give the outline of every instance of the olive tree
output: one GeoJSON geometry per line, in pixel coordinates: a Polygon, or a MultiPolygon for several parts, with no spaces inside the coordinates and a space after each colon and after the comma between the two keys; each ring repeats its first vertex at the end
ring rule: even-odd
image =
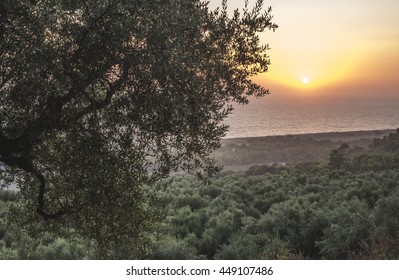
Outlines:
{"type": "Polygon", "coordinates": [[[267,53],[268,47],[260,43],[258,32],[278,27],[272,22],[271,8],[264,10],[261,0],[249,9],[247,1],[245,8],[230,15],[224,0],[220,9],[210,10],[206,2],[178,0],[87,0],[6,0],[0,2],[0,161],[2,182],[13,181],[18,183],[26,216],[31,221],[46,222],[48,229],[53,227],[60,229],[72,226],[77,233],[103,244],[120,243],[133,239],[138,245],[151,227],[154,214],[147,186],[177,169],[206,175],[215,171],[215,165],[210,155],[218,146],[228,127],[222,122],[232,110],[232,102],[248,103],[248,96],[261,97],[269,91],[252,82],[250,77],[267,70],[270,63],[267,53]]]}

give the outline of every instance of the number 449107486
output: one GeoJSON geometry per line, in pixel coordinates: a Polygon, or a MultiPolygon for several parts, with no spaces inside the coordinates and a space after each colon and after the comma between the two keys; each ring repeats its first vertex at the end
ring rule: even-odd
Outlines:
{"type": "Polygon", "coordinates": [[[219,270],[219,274],[226,275],[265,275],[263,276],[269,275],[273,275],[273,272],[272,267],[227,267],[223,267],[219,270]]]}

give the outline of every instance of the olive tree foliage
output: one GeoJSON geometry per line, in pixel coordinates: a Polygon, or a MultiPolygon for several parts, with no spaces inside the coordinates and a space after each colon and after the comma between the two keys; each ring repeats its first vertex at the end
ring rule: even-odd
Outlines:
{"type": "Polygon", "coordinates": [[[225,0],[218,10],[210,10],[206,2],[178,0],[114,0],[79,1],[75,0],[6,0],[0,2],[0,161],[2,182],[13,181],[18,183],[26,212],[34,220],[47,220],[50,225],[58,220],[72,223],[75,230],[86,237],[109,242],[134,236],[139,241],[140,233],[147,231],[152,214],[150,202],[144,187],[175,170],[195,171],[204,174],[213,173],[216,167],[209,154],[218,147],[228,128],[222,121],[232,111],[232,102],[246,103],[248,96],[264,96],[268,91],[250,80],[251,76],[267,70],[270,63],[267,53],[268,47],[260,43],[257,33],[278,27],[272,22],[271,7],[265,11],[261,0],[250,8],[247,2],[244,9],[229,15],[225,0]]]}

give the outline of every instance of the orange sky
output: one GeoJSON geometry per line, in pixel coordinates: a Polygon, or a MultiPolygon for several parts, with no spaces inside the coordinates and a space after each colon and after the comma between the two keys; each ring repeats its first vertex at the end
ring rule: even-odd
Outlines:
{"type": "MultiPolygon", "coordinates": [[[[270,89],[275,98],[338,98],[342,97],[357,98],[362,97],[393,98],[399,101],[399,0],[392,0],[270,0],[265,2],[265,6],[273,6],[274,21],[280,26],[275,33],[270,31],[260,34],[263,43],[269,43],[271,49],[269,53],[272,64],[269,71],[254,78],[255,81],[270,89]],[[309,83],[303,83],[304,76],[309,79],[309,83]]],[[[242,8],[245,0],[229,0],[228,5],[232,8],[242,8]]],[[[220,6],[221,0],[210,0],[210,7],[220,6]]]]}

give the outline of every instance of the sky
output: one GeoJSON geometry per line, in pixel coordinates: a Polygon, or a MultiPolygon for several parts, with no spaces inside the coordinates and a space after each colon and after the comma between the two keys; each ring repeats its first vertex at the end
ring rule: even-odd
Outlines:
{"type": "MultiPolygon", "coordinates": [[[[274,22],[280,26],[275,32],[265,31],[259,35],[263,44],[269,44],[270,48],[269,54],[271,62],[268,72],[252,78],[253,80],[271,91],[271,98],[283,100],[336,99],[391,99],[399,102],[399,0],[265,0],[265,9],[271,5],[274,22]]],[[[232,9],[244,7],[244,0],[228,0],[228,6],[232,9]]],[[[209,6],[213,8],[220,6],[221,0],[211,0],[209,6]]],[[[250,0],[251,5],[256,1],[250,0]]]]}

